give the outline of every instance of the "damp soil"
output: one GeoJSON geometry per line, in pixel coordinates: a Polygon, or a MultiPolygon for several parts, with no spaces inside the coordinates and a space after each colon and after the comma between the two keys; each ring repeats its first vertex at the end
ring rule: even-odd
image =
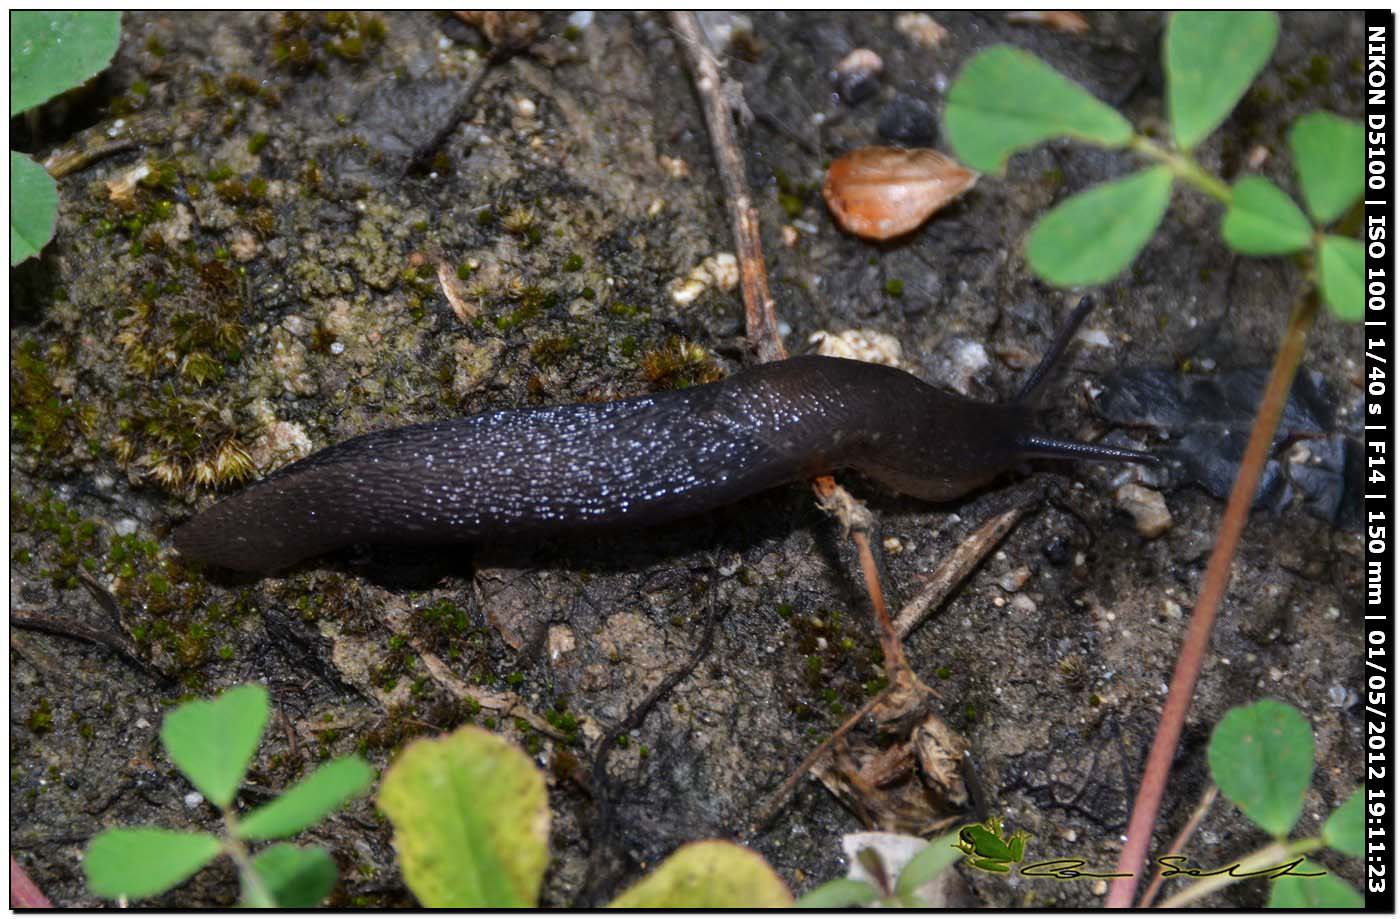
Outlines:
{"type": "MultiPolygon", "coordinates": [[[[881,685],[878,644],[848,542],[800,484],[658,530],[603,539],[406,553],[357,548],[268,579],[234,579],[181,564],[169,544],[170,528],[219,495],[294,458],[366,430],[499,408],[616,398],[736,369],[746,363],[739,293],[718,283],[679,303],[672,285],[733,244],[701,114],[673,35],[659,15],[545,16],[529,46],[512,52],[447,15],[127,14],[116,63],[88,87],[11,126],[21,150],[72,153],[55,242],[11,274],[10,608],[102,632],[101,644],[10,627],[10,844],[19,861],[57,904],[89,907],[79,856],[90,836],[116,824],[215,828],[217,817],[161,754],[156,731],[172,704],[252,680],[269,686],[276,712],[241,799],[255,805],[324,758],[359,750],[381,769],[412,737],[481,722],[529,749],[550,778],[552,857],[543,899],[549,905],[601,903],[687,840],[738,836],[804,755],[881,685]],[[710,649],[589,777],[600,737],[687,663],[709,629],[710,649]],[[459,687],[515,694],[554,731],[476,709],[459,687]]],[[[1158,15],[1091,13],[1086,35],[1008,23],[1000,13],[938,15],[946,35],[931,48],[892,13],[705,15],[752,117],[740,135],[787,347],[800,354],[814,332],[867,329],[895,336],[912,371],[987,400],[1012,395],[1073,299],[1031,277],[1018,248],[1037,215],[1069,194],[1132,169],[1130,156],[1057,142],[1022,155],[908,238],[873,246],[838,231],[818,190],[830,159],[889,134],[938,134],[926,119],[967,56],[998,41],[1029,48],[1150,129],[1164,129],[1158,15]],[[832,67],[860,46],[884,59],[875,93],[850,106],[833,94],[832,67]]],[[[897,607],[962,539],[1014,500],[1035,508],[978,571],[905,643],[915,671],[941,694],[944,718],[969,741],[990,809],[1032,834],[1033,851],[1111,866],[1223,503],[1197,486],[1161,484],[1173,525],[1149,541],[1114,501],[1121,469],[1033,465],[956,504],[931,507],[846,480],[880,517],[888,593],[897,607]]],[[[1318,763],[1298,831],[1311,834],[1361,780],[1361,718],[1348,688],[1361,683],[1361,546],[1355,534],[1288,506],[1255,514],[1246,531],[1166,795],[1156,847],[1174,836],[1205,789],[1209,731],[1228,708],[1267,696],[1290,702],[1313,723],[1318,763]]],[[[1236,259],[1219,243],[1215,205],[1179,191],[1161,229],[1125,276],[1103,288],[1091,331],[1046,403],[1054,433],[1151,444],[1148,433],[1110,428],[1093,406],[1097,380],[1125,368],[1266,366],[1300,284],[1299,268],[1284,259],[1236,259]]],[[[1229,180],[1254,167],[1291,190],[1285,131],[1295,115],[1319,107],[1356,117],[1363,99],[1360,15],[1286,14],[1273,62],[1199,158],[1229,180]]],[[[809,779],[773,822],[748,840],[799,893],[844,871],[839,838],[865,826],[809,779]]],[[[307,834],[336,855],[339,905],[408,905],[384,816],[363,800],[307,834]]],[[[1328,383],[1345,430],[1362,402],[1359,331],[1323,318],[1308,342],[1307,366],[1328,383]]],[[[992,906],[1091,906],[1101,901],[1093,883],[1012,879],[961,869],[977,901],[992,906]]],[[[1198,830],[1189,853],[1216,866],[1266,839],[1222,801],[1198,830]]],[[[237,879],[222,866],[156,901],[185,906],[231,904],[237,879]]],[[[1204,901],[1215,906],[1260,906],[1265,886],[1247,881],[1204,901]]],[[[1324,863],[1355,882],[1356,866],[1324,855],[1324,863]]]]}

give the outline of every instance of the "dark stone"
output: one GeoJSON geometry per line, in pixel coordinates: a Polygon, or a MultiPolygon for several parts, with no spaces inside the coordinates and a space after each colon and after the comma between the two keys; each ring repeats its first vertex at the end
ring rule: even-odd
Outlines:
{"type": "Polygon", "coordinates": [[[933,111],[927,103],[910,95],[899,93],[880,114],[877,126],[878,132],[883,139],[906,146],[929,146],[936,138],[936,129],[933,111]]]}

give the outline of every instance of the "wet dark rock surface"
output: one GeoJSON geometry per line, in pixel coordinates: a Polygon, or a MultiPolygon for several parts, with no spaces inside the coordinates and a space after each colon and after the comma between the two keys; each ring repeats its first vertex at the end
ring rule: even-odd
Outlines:
{"type": "MultiPolygon", "coordinates": [[[[548,13],[529,50],[494,57],[477,31],[432,13],[384,14],[382,31],[313,14],[127,15],[117,62],[94,86],[15,134],[24,151],[85,143],[100,152],[64,180],[56,242],[11,275],[11,606],[124,635],[171,684],[98,645],[11,629],[11,849],[55,903],[88,906],[78,856],[90,835],[119,823],[213,828],[218,821],[162,755],[156,731],[176,701],[256,679],[268,685],[277,710],[241,800],[253,806],[325,757],[359,749],[380,768],[412,736],[483,720],[414,651],[427,647],[457,680],[610,729],[684,664],[713,622],[713,649],[609,756],[605,792],[616,816],[605,827],[569,760],[591,767],[597,732],[567,743],[497,720],[550,773],[554,849],[545,902],[605,899],[686,840],[737,834],[812,746],[861,703],[878,676],[878,647],[848,543],[799,485],[653,532],[600,540],[408,553],[353,551],[259,581],[193,571],[172,556],[168,529],[237,480],[367,430],[503,407],[613,398],[648,391],[648,359],[682,336],[732,370],[743,361],[739,293],[713,286],[684,304],[671,291],[707,257],[733,248],[699,107],[664,18],[601,13],[582,24],[548,13]],[[115,201],[108,184],[150,166],[129,206],[115,201]],[[116,620],[82,588],[81,573],[116,597],[116,620]]],[[[999,13],[937,15],[947,36],[927,47],[885,13],[731,15],[729,68],[755,118],[742,140],[787,346],[801,353],[811,333],[859,328],[895,336],[912,371],[987,399],[1012,395],[1076,297],[1031,278],[1018,249],[1035,218],[1066,195],[1134,168],[1130,155],[1056,142],[1022,155],[907,239],[872,247],[835,229],[819,196],[825,161],[880,139],[879,118],[900,92],[942,111],[942,93],[970,53],[1005,40],[1037,53],[1145,126],[1163,127],[1156,15],[1093,13],[1083,37],[1007,24],[999,13]],[[884,60],[878,92],[854,107],[837,99],[829,74],[844,55],[865,46],[884,60]]],[[[1042,464],[952,506],[929,507],[846,477],[900,547],[886,556],[886,590],[897,607],[969,532],[1022,495],[1037,508],[906,646],[916,671],[943,694],[946,720],[969,739],[994,810],[1032,834],[1035,855],[1077,855],[1108,871],[1223,504],[1196,486],[1167,489],[1172,528],[1147,542],[1113,500],[1134,470],[1042,464]],[[1024,565],[1030,573],[1013,593],[999,583],[1024,565]]],[[[1204,747],[1226,709],[1270,695],[1299,707],[1314,725],[1319,763],[1298,831],[1311,834],[1360,780],[1361,719],[1328,691],[1361,681],[1360,541],[1292,507],[1257,514],[1246,531],[1166,799],[1158,844],[1165,846],[1205,790],[1204,747]]],[[[1181,192],[1160,231],[1087,323],[1105,345],[1081,344],[1047,400],[1046,426],[1060,435],[1095,438],[1110,428],[1090,407],[1098,379],[1116,370],[1212,359],[1220,369],[1267,364],[1300,281],[1286,259],[1235,259],[1218,243],[1215,205],[1181,192]]],[[[1273,152],[1260,171],[1292,190],[1284,132],[1295,115],[1319,107],[1355,116],[1361,103],[1361,17],[1287,14],[1272,65],[1199,157],[1232,180],[1257,144],[1273,152]]],[[[842,872],[839,836],[863,827],[814,781],[753,844],[799,892],[842,872]]],[[[365,800],[306,835],[334,852],[342,873],[335,904],[406,904],[385,822],[365,800]]],[[[1322,319],[1306,356],[1344,411],[1361,399],[1359,331],[1322,319]]],[[[1100,902],[1090,882],[1034,881],[964,872],[986,905],[1087,906],[1100,902]]],[[[1223,864],[1266,840],[1221,801],[1189,850],[1205,865],[1223,864]]],[[[167,905],[231,904],[237,881],[225,864],[157,902],[167,905]]],[[[1251,881],[1205,901],[1216,906],[1260,906],[1264,886],[1251,881]]],[[[1118,427],[1109,437],[1152,447],[1146,431],[1118,427]]],[[[1355,881],[1355,865],[1322,859],[1355,881]]]]}

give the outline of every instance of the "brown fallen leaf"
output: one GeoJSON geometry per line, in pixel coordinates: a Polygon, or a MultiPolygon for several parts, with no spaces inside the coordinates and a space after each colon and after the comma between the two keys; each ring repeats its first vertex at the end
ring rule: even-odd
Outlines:
{"type": "Polygon", "coordinates": [[[823,188],[823,195],[838,224],[846,231],[867,239],[886,240],[912,231],[945,205],[973,186],[979,174],[960,165],[951,158],[931,149],[907,149],[887,147],[866,147],[851,152],[831,163],[823,188]]]}
{"type": "Polygon", "coordinates": [[[445,262],[439,262],[437,273],[441,288],[454,313],[463,325],[469,324],[478,314],[478,307],[470,301],[464,284],[458,276],[455,268],[445,262]]]}
{"type": "Polygon", "coordinates": [[[1072,11],[1062,10],[1052,10],[1048,11],[1008,11],[1005,18],[1013,24],[1036,25],[1071,34],[1084,34],[1090,30],[1090,25],[1084,17],[1072,11]]]}

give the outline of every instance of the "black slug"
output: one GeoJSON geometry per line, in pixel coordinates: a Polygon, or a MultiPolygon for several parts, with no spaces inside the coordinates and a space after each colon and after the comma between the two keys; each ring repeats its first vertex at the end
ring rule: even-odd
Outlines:
{"type": "Polygon", "coordinates": [[[175,546],[186,556],[223,567],[250,572],[269,572],[353,543],[421,544],[528,537],[606,527],[642,527],[711,509],[785,483],[851,467],[901,493],[935,501],[957,498],[1028,457],[1046,457],[1151,463],[1149,454],[1055,439],[1033,429],[1035,400],[1090,305],[1086,299],[1073,314],[1019,396],[1010,403],[986,404],[938,390],[904,371],[859,361],[809,355],[757,366],[713,384],[605,403],[508,410],[375,432],[343,442],[290,465],[195,516],[174,533],[175,546]]]}

